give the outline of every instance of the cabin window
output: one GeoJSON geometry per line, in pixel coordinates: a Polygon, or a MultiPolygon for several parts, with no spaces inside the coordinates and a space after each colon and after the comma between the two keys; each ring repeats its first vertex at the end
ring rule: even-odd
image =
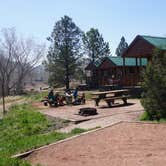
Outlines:
{"type": "Polygon", "coordinates": [[[135,72],[135,68],[132,67],[128,68],[129,75],[130,74],[134,74],[135,72]]]}
{"type": "Polygon", "coordinates": [[[92,75],[92,72],[89,70],[86,71],[86,76],[89,77],[93,76],[92,75]]]}
{"type": "Polygon", "coordinates": [[[103,75],[106,77],[107,75],[108,77],[108,71],[104,71],[103,75]]]}

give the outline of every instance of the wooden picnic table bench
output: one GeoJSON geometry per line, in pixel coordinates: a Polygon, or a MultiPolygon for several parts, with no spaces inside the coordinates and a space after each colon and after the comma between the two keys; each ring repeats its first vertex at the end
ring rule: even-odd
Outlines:
{"type": "Polygon", "coordinates": [[[91,94],[95,96],[91,98],[95,101],[96,106],[99,106],[99,102],[102,100],[106,101],[106,102],[110,108],[112,105],[113,103],[114,105],[114,100],[120,99],[125,103],[123,104],[127,104],[127,98],[129,97],[128,92],[128,90],[127,89],[123,89],[119,90],[108,91],[100,92],[95,92],[91,94]],[[106,96],[108,95],[112,94],[111,95],[113,96],[106,96]]]}

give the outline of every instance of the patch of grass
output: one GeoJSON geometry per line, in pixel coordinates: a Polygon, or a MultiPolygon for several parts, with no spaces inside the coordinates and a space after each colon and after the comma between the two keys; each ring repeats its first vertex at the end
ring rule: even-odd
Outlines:
{"type": "Polygon", "coordinates": [[[95,126],[97,127],[90,129],[93,130],[98,129],[102,127],[100,126],[95,126]]]}
{"type": "Polygon", "coordinates": [[[90,100],[92,97],[92,93],[96,91],[85,91],[84,94],[85,92],[85,96],[86,100],[90,100]]]}
{"type": "Polygon", "coordinates": [[[82,91],[86,94],[85,95],[86,100],[92,100],[90,99],[95,96],[92,95],[92,93],[97,92],[99,92],[99,90],[90,90],[88,91],[82,91]]]}
{"type": "Polygon", "coordinates": [[[31,166],[28,162],[19,160],[18,159],[14,159],[7,157],[1,156],[0,159],[0,166],[31,166]]]}
{"type": "Polygon", "coordinates": [[[93,130],[101,128],[101,126],[97,126],[94,128],[86,129],[78,128],[74,128],[71,132],[71,134],[81,134],[81,133],[93,130]]]}
{"type": "Polygon", "coordinates": [[[25,95],[25,97],[29,99],[29,100],[34,102],[35,101],[41,101],[44,97],[48,95],[48,91],[44,91],[40,92],[32,92],[25,95]]]}
{"type": "Polygon", "coordinates": [[[166,121],[166,119],[161,118],[159,121],[159,122],[163,123],[161,122],[165,123],[166,121]]]}
{"type": "Polygon", "coordinates": [[[87,130],[78,129],[74,129],[72,132],[68,133],[61,133],[54,130],[54,127],[50,132],[50,127],[52,122],[48,120],[45,116],[38,112],[29,104],[23,104],[19,105],[11,106],[10,110],[0,122],[0,166],[27,166],[31,165],[29,164],[25,161],[24,161],[17,159],[11,159],[10,157],[15,154],[39,147],[43,145],[49,144],[53,142],[61,140],[72,136],[79,133],[87,131],[87,130]]]}
{"type": "MultiPolygon", "coordinates": [[[[5,98],[5,103],[8,103],[17,101],[23,99],[23,96],[8,96],[6,97],[5,98]]],[[[2,104],[2,98],[0,98],[0,104],[2,104]]]]}
{"type": "Polygon", "coordinates": [[[145,112],[138,118],[142,121],[149,121],[149,119],[150,121],[149,116],[147,112],[145,112]]]}
{"type": "Polygon", "coordinates": [[[146,111],[140,116],[139,120],[140,119],[142,121],[150,121],[154,122],[165,123],[166,121],[166,119],[162,118],[160,120],[156,120],[155,118],[155,120],[151,120],[150,117],[146,111]]]}
{"type": "Polygon", "coordinates": [[[89,130],[78,128],[74,128],[71,132],[71,134],[79,134],[87,131],[89,130]]]}

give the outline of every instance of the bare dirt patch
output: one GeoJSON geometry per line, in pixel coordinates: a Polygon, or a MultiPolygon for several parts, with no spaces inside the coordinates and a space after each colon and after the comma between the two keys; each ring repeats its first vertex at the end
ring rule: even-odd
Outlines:
{"type": "MultiPolygon", "coordinates": [[[[42,103],[38,104],[34,105],[40,107],[39,111],[44,114],[47,115],[54,117],[59,117],[57,118],[66,119],[75,122],[83,120],[87,120],[92,119],[105,117],[115,115],[113,114],[118,114],[128,112],[142,111],[143,109],[143,107],[141,105],[139,100],[135,99],[130,99],[128,100],[129,104],[127,105],[120,105],[113,107],[109,108],[106,103],[102,101],[99,107],[96,107],[94,103],[94,101],[87,101],[85,105],[80,105],[76,106],[68,105],[57,107],[55,108],[45,107],[45,109],[40,109],[43,108],[42,103]],[[98,113],[98,115],[89,116],[85,117],[78,115],[79,110],[80,108],[84,108],[87,107],[92,107],[97,109],[98,113]]],[[[117,101],[117,103],[120,102],[122,101],[117,101]]]]}
{"type": "Polygon", "coordinates": [[[139,165],[154,166],[158,165],[161,166],[166,166],[166,124],[156,124],[134,123],[120,123],[111,127],[110,127],[78,137],[65,142],[47,147],[32,153],[25,159],[30,161],[31,163],[35,164],[39,163],[45,166],[82,166],[86,165],[87,166],[109,166],[107,165],[116,166],[120,166],[124,165],[131,166],[141,166],[139,165]]]}

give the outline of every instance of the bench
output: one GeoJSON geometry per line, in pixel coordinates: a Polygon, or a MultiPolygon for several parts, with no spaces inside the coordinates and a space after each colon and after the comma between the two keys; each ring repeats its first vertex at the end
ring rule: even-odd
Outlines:
{"type": "Polygon", "coordinates": [[[92,100],[94,100],[97,107],[99,105],[99,101],[103,99],[104,100],[105,100],[109,107],[113,106],[111,105],[114,104],[114,100],[121,99],[122,99],[125,105],[127,104],[127,98],[131,97],[129,95],[125,95],[123,96],[112,96],[103,98],[93,97],[92,96],[92,100]]]}
{"type": "Polygon", "coordinates": [[[113,103],[114,105],[114,100],[121,99],[122,99],[122,100],[124,103],[125,106],[127,103],[127,98],[131,97],[128,95],[125,96],[118,96],[108,97],[104,99],[110,108],[112,105],[113,103]]]}

